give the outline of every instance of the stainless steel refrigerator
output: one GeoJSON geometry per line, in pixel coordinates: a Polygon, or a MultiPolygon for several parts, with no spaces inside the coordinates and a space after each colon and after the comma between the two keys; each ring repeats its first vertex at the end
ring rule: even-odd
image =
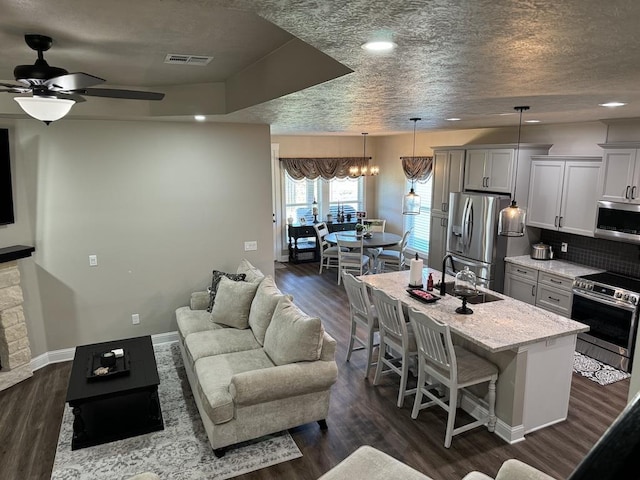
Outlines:
{"type": "Polygon", "coordinates": [[[511,200],[509,196],[487,194],[468,192],[455,192],[450,194],[450,205],[447,238],[447,254],[452,255],[454,271],[451,267],[451,262],[447,262],[446,272],[453,275],[467,266],[475,273],[478,284],[499,292],[503,292],[504,278],[504,258],[508,255],[520,255],[528,252],[530,243],[528,237],[515,238],[498,236],[498,219],[500,210],[509,206],[511,200]]]}

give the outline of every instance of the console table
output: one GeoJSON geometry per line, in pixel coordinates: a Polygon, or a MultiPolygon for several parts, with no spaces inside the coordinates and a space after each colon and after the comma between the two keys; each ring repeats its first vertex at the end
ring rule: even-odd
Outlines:
{"type": "MultiPolygon", "coordinates": [[[[313,224],[290,224],[288,227],[288,237],[289,261],[293,263],[314,262],[319,262],[319,253],[316,233],[313,224]]],[[[356,221],[351,222],[338,222],[326,223],[329,232],[331,232],[355,230],[356,221]]]]}

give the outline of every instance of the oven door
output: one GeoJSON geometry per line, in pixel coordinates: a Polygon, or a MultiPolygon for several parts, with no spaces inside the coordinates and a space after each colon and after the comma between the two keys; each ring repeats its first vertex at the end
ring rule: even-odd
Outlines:
{"type": "Polygon", "coordinates": [[[590,330],[585,334],[578,335],[585,340],[608,350],[630,358],[633,351],[636,327],[636,308],[631,305],[621,304],[613,300],[603,299],[588,292],[576,291],[574,288],[573,293],[572,313],[571,318],[589,326],[590,330]]]}

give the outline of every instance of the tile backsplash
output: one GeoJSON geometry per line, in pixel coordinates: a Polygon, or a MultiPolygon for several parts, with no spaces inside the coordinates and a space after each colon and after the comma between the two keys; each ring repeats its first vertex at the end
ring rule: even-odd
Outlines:
{"type": "Polygon", "coordinates": [[[541,230],[541,241],[552,246],[554,254],[554,259],[560,259],[633,277],[640,278],[640,245],[581,236],[547,230],[541,230]],[[561,242],[566,242],[569,250],[565,253],[561,252],[561,242]]]}

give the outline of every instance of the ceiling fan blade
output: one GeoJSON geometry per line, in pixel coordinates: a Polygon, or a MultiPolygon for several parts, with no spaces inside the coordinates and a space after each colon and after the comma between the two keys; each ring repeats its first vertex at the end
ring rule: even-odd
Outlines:
{"type": "Polygon", "coordinates": [[[16,92],[20,93],[24,93],[30,91],[30,88],[23,86],[25,85],[12,84],[1,82],[0,81],[0,86],[1,86],[16,90],[16,92]]]}
{"type": "Polygon", "coordinates": [[[0,89],[0,92],[17,93],[25,93],[25,92],[14,89],[6,89],[2,88],[4,89],[0,89]]]}
{"type": "Polygon", "coordinates": [[[114,98],[126,99],[143,100],[161,100],[165,97],[164,93],[140,91],[115,89],[91,88],[81,89],[75,92],[83,95],[99,97],[114,98]]]}
{"type": "Polygon", "coordinates": [[[47,88],[52,90],[69,91],[79,90],[105,82],[106,80],[95,76],[80,72],[76,72],[48,79],[43,83],[47,88]]]}
{"type": "Polygon", "coordinates": [[[57,98],[62,99],[66,99],[75,101],[77,103],[81,103],[86,101],[87,100],[83,97],[79,95],[74,93],[70,93],[52,92],[55,96],[57,98]]]}

